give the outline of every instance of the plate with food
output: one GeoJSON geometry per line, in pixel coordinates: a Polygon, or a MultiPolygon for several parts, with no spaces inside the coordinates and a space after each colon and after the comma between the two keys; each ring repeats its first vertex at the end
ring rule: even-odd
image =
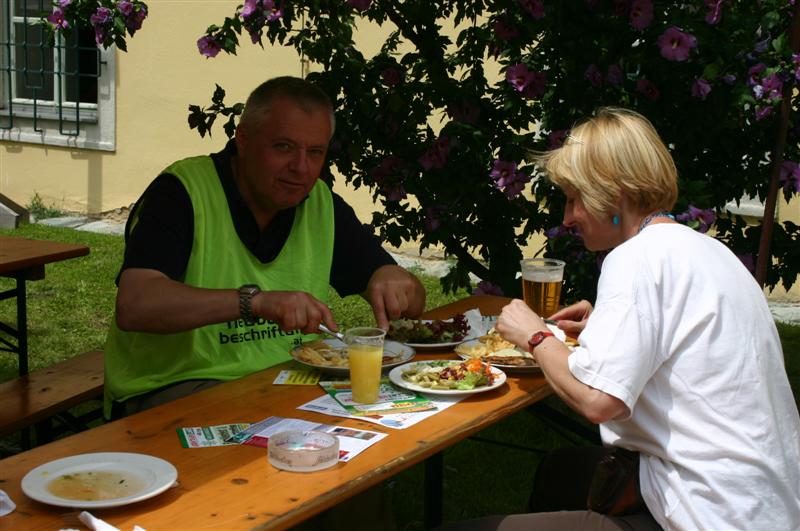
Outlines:
{"type": "Polygon", "coordinates": [[[450,319],[440,320],[426,320],[400,319],[391,321],[386,337],[414,348],[430,349],[452,347],[459,344],[470,337],[470,327],[464,314],[459,314],[450,319]]]}
{"type": "Polygon", "coordinates": [[[34,468],[23,477],[20,487],[27,496],[39,502],[62,507],[91,509],[116,507],[144,500],[160,494],[172,486],[177,478],[177,471],[173,465],[162,459],[144,454],[117,452],[101,452],[76,455],[55,460],[34,468]]]}
{"type": "Polygon", "coordinates": [[[394,368],[389,373],[390,380],[397,386],[423,393],[441,395],[458,395],[480,393],[495,389],[503,385],[506,380],[506,374],[501,370],[484,363],[477,359],[463,361],[443,360],[424,361],[408,363],[394,368]]]}
{"type": "MultiPolygon", "coordinates": [[[[476,339],[468,340],[455,347],[456,354],[463,359],[479,359],[501,369],[518,372],[537,371],[539,367],[532,354],[517,347],[512,343],[503,338],[492,328],[488,333],[476,339]]],[[[547,325],[559,340],[565,341],[566,337],[563,331],[552,325],[547,325]]]]}
{"type": "MultiPolygon", "coordinates": [[[[340,374],[346,376],[349,372],[347,349],[345,343],[337,339],[328,339],[306,342],[290,351],[290,355],[301,364],[330,373],[340,374]]],[[[395,367],[411,360],[415,354],[414,348],[395,341],[386,340],[384,344],[384,353],[382,361],[382,369],[395,367]]]]}

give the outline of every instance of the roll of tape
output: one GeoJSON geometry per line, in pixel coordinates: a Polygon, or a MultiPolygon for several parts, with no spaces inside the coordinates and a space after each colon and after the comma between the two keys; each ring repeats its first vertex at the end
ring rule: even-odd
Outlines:
{"type": "Polygon", "coordinates": [[[290,430],[271,435],[268,440],[268,459],[271,464],[279,469],[296,472],[311,472],[328,468],[333,466],[338,462],[339,452],[339,441],[337,437],[323,432],[311,431],[290,430]]]}

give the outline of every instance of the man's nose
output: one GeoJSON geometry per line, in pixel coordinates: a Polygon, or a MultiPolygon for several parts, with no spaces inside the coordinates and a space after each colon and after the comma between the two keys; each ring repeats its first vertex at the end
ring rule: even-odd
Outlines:
{"type": "Polygon", "coordinates": [[[309,167],[308,157],[305,149],[297,149],[292,160],[292,165],[291,170],[298,172],[304,172],[308,171],[309,167]]]}

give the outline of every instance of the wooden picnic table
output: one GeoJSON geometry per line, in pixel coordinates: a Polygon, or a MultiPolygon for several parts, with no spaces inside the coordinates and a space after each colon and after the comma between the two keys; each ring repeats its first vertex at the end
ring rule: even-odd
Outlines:
{"type": "MultiPolygon", "coordinates": [[[[272,385],[280,370],[298,366],[289,362],[108,424],[54,442],[0,461],[0,486],[17,504],[17,511],[0,519],[0,527],[11,529],[59,529],[63,508],[49,506],[27,498],[20,489],[20,481],[32,468],[62,457],[92,452],[136,452],[163,458],[177,467],[179,485],[155,497],[126,506],[92,511],[96,516],[121,529],[131,529],[135,523],[146,529],[282,529],[291,527],[425,460],[441,465],[435,458],[441,451],[547,396],[552,392],[541,373],[509,373],[507,383],[494,391],[476,394],[406,429],[394,430],[374,423],[298,410],[299,406],[323,394],[319,386],[272,385]],[[281,471],[269,465],[265,449],[249,446],[227,446],[192,449],[183,449],[176,434],[176,428],[258,421],[272,416],[294,418],[385,433],[389,435],[345,464],[341,462],[329,469],[306,474],[281,471]]],[[[443,318],[477,307],[485,315],[497,314],[508,299],[490,296],[474,296],[426,313],[426,318],[443,318]]],[[[415,359],[453,358],[454,352],[419,353],[415,359]]],[[[441,518],[440,508],[434,508],[428,519],[429,526],[441,518]]]]}
{"type": "Polygon", "coordinates": [[[26,282],[30,280],[40,280],[44,278],[46,264],[87,255],[90,251],[88,246],[62,243],[61,242],[0,236],[0,275],[16,279],[15,287],[0,293],[0,300],[16,298],[17,308],[17,320],[16,327],[0,322],[0,330],[13,338],[15,343],[0,337],[0,349],[18,354],[20,376],[28,374],[28,340],[27,317],[27,299],[26,282]]]}

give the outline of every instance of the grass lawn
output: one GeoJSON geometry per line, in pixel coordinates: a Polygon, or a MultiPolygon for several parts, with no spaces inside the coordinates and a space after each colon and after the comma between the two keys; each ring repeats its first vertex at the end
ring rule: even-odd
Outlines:
{"type": "MultiPolygon", "coordinates": [[[[28,225],[15,230],[0,230],[0,235],[5,235],[86,244],[92,249],[88,256],[47,265],[45,279],[28,283],[28,306],[30,366],[34,370],[86,351],[103,347],[107,328],[113,311],[115,288],[114,281],[122,258],[123,246],[122,236],[105,235],[37,225],[28,225]]],[[[542,451],[573,442],[527,412],[521,412],[502,421],[481,433],[479,438],[506,442],[516,446],[501,446],[471,438],[445,451],[445,521],[495,514],[524,511],[534,472],[542,451]]],[[[398,525],[402,531],[423,530],[423,465],[416,465],[388,482],[391,497],[398,512],[398,525]]],[[[800,326],[779,324],[778,328],[783,344],[789,377],[796,397],[800,397],[800,326]]],[[[359,296],[342,299],[331,292],[331,306],[338,322],[345,327],[374,322],[369,307],[359,296]]],[[[449,295],[442,295],[437,278],[422,276],[428,295],[428,309],[466,296],[465,292],[449,295]]],[[[0,351],[0,382],[16,377],[17,365],[15,356],[0,351]]],[[[11,300],[0,303],[0,321],[15,322],[15,305],[11,300]]],[[[13,280],[0,277],[0,292],[13,287],[13,280]]],[[[17,439],[11,438],[3,442],[15,444],[17,439]]],[[[550,402],[558,407],[557,400],[550,398],[550,402]]]]}

